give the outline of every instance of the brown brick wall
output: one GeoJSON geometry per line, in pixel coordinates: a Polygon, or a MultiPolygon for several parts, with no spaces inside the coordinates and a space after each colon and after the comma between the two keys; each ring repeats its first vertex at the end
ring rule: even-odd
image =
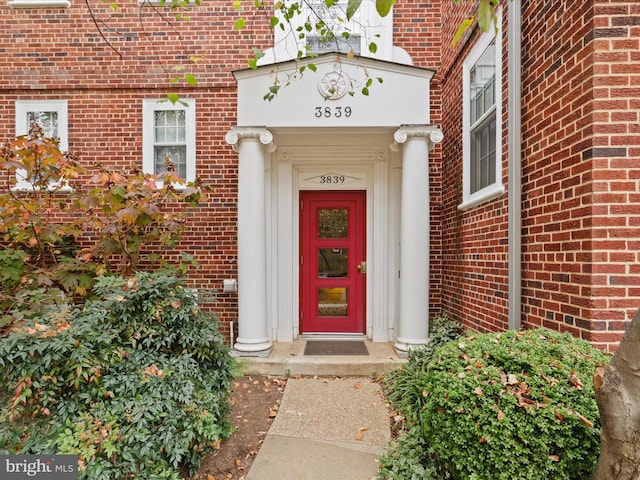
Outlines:
{"type": "MultiPolygon", "coordinates": [[[[640,93],[639,56],[640,8],[634,1],[588,2],[523,1],[522,107],[523,275],[523,328],[542,327],[571,332],[600,346],[614,348],[626,325],[640,305],[639,270],[636,266],[640,250],[639,209],[640,93]]],[[[441,77],[443,96],[443,170],[442,233],[443,237],[442,308],[453,317],[480,331],[502,329],[507,327],[507,195],[466,211],[457,210],[462,198],[462,105],[461,64],[479,33],[474,27],[455,49],[449,46],[457,25],[474,10],[475,3],[443,4],[443,36],[441,77]]],[[[503,51],[503,153],[507,149],[506,108],[509,93],[506,89],[506,47],[503,51]]],[[[503,182],[507,185],[505,153],[503,157],[503,182]]],[[[503,34],[506,30],[507,1],[503,15],[503,34]]]]}
{"type": "MultiPolygon", "coordinates": [[[[185,98],[194,98],[196,102],[197,137],[196,141],[197,175],[205,184],[214,187],[207,200],[196,208],[188,208],[189,220],[181,242],[172,258],[178,258],[178,250],[195,256],[201,266],[191,274],[192,285],[204,289],[221,289],[223,278],[236,278],[236,213],[237,191],[237,156],[225,141],[224,136],[234,122],[235,110],[228,94],[207,87],[190,91],[184,89],[180,94],[185,98]]],[[[142,148],[141,140],[142,102],[143,98],[162,98],[162,91],[144,90],[112,89],[107,91],[93,90],[61,90],[51,97],[68,99],[69,127],[69,147],[80,154],[80,162],[92,173],[96,163],[127,169],[141,168],[142,148]]],[[[237,317],[235,295],[219,294],[217,304],[207,306],[213,308],[225,324],[237,317]]],[[[11,135],[14,128],[14,99],[33,97],[25,95],[6,95],[0,107],[11,114],[1,116],[0,129],[4,135],[11,135]]]]}
{"type": "MultiPolygon", "coordinates": [[[[15,99],[68,99],[69,131],[69,148],[79,153],[83,165],[90,167],[96,163],[125,168],[141,168],[142,146],[142,98],[163,98],[172,90],[184,97],[196,99],[197,125],[196,156],[198,177],[214,188],[208,200],[196,209],[190,210],[190,219],[181,243],[176,250],[194,255],[201,266],[191,276],[190,284],[206,290],[221,289],[223,278],[237,278],[236,267],[237,156],[223,137],[235,122],[236,85],[231,72],[247,65],[252,37],[260,39],[260,32],[254,29],[252,34],[241,34],[232,29],[237,14],[228,2],[207,2],[189,12],[191,21],[165,21],[149,6],[139,9],[134,2],[123,2],[117,11],[112,11],[107,4],[92,4],[96,19],[113,49],[100,36],[84,3],[74,1],[70,9],[10,9],[5,2],[0,8],[0,134],[4,140],[14,135],[15,99]],[[183,65],[199,79],[195,89],[182,82],[172,86],[168,81],[177,74],[173,67],[183,65]],[[190,55],[204,58],[196,63],[188,62],[190,55]]],[[[216,302],[207,306],[214,309],[220,317],[223,333],[228,334],[228,322],[237,319],[236,296],[220,293],[216,302]]],[[[170,8],[158,8],[165,18],[171,19],[170,8]]]]}
{"type": "Polygon", "coordinates": [[[582,158],[582,154],[591,144],[593,58],[591,40],[593,9],[592,2],[584,2],[570,7],[561,2],[551,2],[541,11],[534,1],[525,8],[523,51],[523,252],[523,306],[525,327],[544,326],[555,330],[570,331],[578,336],[584,336],[587,315],[584,309],[590,302],[583,289],[590,283],[589,266],[592,262],[589,245],[591,240],[590,221],[593,212],[590,205],[592,166],[590,160],[582,158]]]}
{"type": "Polygon", "coordinates": [[[0,71],[0,88],[35,90],[48,89],[167,88],[169,80],[176,75],[175,66],[186,66],[186,71],[196,75],[201,86],[221,88],[235,87],[235,82],[231,74],[232,70],[246,67],[253,35],[259,45],[266,41],[264,33],[255,28],[242,34],[233,29],[233,23],[239,14],[232,9],[232,2],[203,2],[202,6],[187,9],[188,21],[177,21],[172,17],[176,14],[168,7],[153,7],[147,2],[141,8],[134,2],[118,2],[121,7],[114,11],[107,3],[91,2],[93,16],[104,38],[100,34],[85,3],[75,0],[69,9],[10,9],[5,1],[0,7],[0,50],[3,67],[0,71]],[[201,59],[196,62],[189,62],[191,57],[201,59]]]}
{"type": "Polygon", "coordinates": [[[640,7],[633,1],[594,1],[568,5],[563,2],[546,2],[541,10],[539,2],[529,2],[523,24],[524,37],[523,146],[525,162],[523,174],[524,289],[523,302],[526,326],[539,326],[571,332],[604,347],[614,348],[629,320],[640,306],[640,293],[636,287],[640,278],[633,267],[638,260],[640,241],[638,193],[640,172],[639,153],[640,137],[637,99],[640,93],[640,67],[638,61],[640,7]]]}
{"type": "MultiPolygon", "coordinates": [[[[444,2],[443,13],[442,68],[439,75],[443,83],[443,126],[442,203],[442,309],[451,318],[463,322],[472,329],[484,332],[508,329],[508,284],[507,241],[508,229],[506,193],[495,200],[466,210],[459,210],[458,206],[462,203],[462,63],[481,33],[477,25],[468,31],[457,46],[452,46],[453,37],[459,24],[474,11],[475,2],[444,2]]],[[[503,147],[503,184],[507,184],[506,155],[506,135],[503,147]]],[[[507,92],[503,90],[503,126],[506,126],[506,106],[507,92]]],[[[503,49],[503,84],[506,88],[506,49],[503,49]]]]}
{"type": "Polygon", "coordinates": [[[593,206],[592,233],[592,248],[598,256],[591,271],[591,282],[584,293],[598,301],[590,306],[586,316],[591,331],[585,336],[593,342],[606,344],[618,339],[625,323],[631,320],[640,305],[640,272],[637,266],[640,259],[640,5],[634,1],[606,1],[598,0],[594,2],[593,69],[593,142],[590,148],[582,152],[582,159],[591,159],[593,166],[591,202],[593,206]]]}

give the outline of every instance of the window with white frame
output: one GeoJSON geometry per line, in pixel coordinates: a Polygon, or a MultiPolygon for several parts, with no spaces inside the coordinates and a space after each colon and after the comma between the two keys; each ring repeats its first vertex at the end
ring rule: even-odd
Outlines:
{"type": "Polygon", "coordinates": [[[328,8],[324,0],[307,0],[305,9],[306,21],[317,28],[306,34],[305,40],[308,51],[315,54],[330,52],[352,53],[359,56],[361,52],[361,41],[359,16],[359,10],[350,20],[346,21],[347,0],[338,0],[333,8],[328,8]],[[322,41],[321,31],[329,32],[325,35],[326,42],[322,41]]]}
{"type": "MultiPolygon", "coordinates": [[[[68,150],[68,104],[67,100],[20,100],[15,102],[15,131],[16,137],[27,135],[32,124],[36,124],[41,127],[46,138],[56,138],[59,142],[59,147],[62,152],[68,150]]],[[[26,176],[26,172],[19,168],[16,172],[17,181],[15,188],[19,189],[32,188],[32,183],[26,176]]]]}
{"type": "MultiPolygon", "coordinates": [[[[390,61],[394,59],[393,36],[393,13],[381,18],[376,9],[375,0],[364,0],[352,18],[348,20],[346,15],[348,0],[337,0],[333,6],[327,7],[325,0],[284,1],[286,7],[296,2],[300,7],[300,13],[292,18],[290,24],[285,24],[284,28],[274,27],[274,48],[262,59],[261,64],[282,61],[298,57],[298,51],[317,54],[332,52],[350,53],[390,61]],[[322,43],[320,31],[314,27],[320,27],[332,32],[333,40],[322,43]],[[376,43],[376,48],[372,50],[368,49],[371,42],[376,43]],[[312,26],[311,31],[307,31],[305,24],[312,26]]],[[[281,15],[276,11],[276,17],[281,15]]]]}
{"type": "Polygon", "coordinates": [[[169,163],[174,167],[176,172],[187,182],[195,181],[195,168],[196,116],[195,112],[196,102],[192,99],[182,99],[174,104],[166,100],[146,99],[143,102],[143,169],[144,173],[159,174],[165,171],[169,163]]]}
{"type": "Polygon", "coordinates": [[[504,189],[501,177],[502,164],[501,143],[502,130],[501,109],[501,49],[500,32],[491,31],[483,34],[463,64],[463,201],[461,208],[473,206],[503,193],[504,189]]]}

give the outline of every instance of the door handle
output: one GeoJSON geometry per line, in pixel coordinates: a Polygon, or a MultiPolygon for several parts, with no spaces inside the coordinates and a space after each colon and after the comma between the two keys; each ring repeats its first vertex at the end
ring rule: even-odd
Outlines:
{"type": "Polygon", "coordinates": [[[361,261],[359,265],[357,265],[357,269],[360,273],[365,274],[366,274],[367,261],[361,261]]]}

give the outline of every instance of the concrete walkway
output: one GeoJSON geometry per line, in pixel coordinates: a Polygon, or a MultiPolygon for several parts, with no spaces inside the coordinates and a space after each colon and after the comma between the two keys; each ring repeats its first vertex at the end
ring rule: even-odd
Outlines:
{"type": "Polygon", "coordinates": [[[390,439],[389,413],[379,386],[366,378],[317,378],[293,378],[288,380],[279,411],[251,468],[245,480],[370,480],[377,478],[377,461],[390,439]]]}

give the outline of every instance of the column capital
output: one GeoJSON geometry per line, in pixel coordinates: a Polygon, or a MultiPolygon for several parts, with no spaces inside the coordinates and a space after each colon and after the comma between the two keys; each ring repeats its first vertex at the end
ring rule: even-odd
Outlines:
{"type": "Polygon", "coordinates": [[[412,138],[423,138],[427,140],[429,150],[433,149],[435,145],[443,140],[443,133],[436,125],[430,124],[432,125],[411,125],[403,126],[394,132],[394,141],[390,146],[391,151],[397,151],[400,149],[400,145],[403,144],[412,138]]]}
{"type": "Polygon", "coordinates": [[[246,139],[257,139],[262,144],[266,146],[267,152],[271,153],[276,150],[276,146],[273,142],[273,134],[268,129],[259,127],[234,127],[225,135],[225,139],[237,152],[239,142],[246,139]]]}

